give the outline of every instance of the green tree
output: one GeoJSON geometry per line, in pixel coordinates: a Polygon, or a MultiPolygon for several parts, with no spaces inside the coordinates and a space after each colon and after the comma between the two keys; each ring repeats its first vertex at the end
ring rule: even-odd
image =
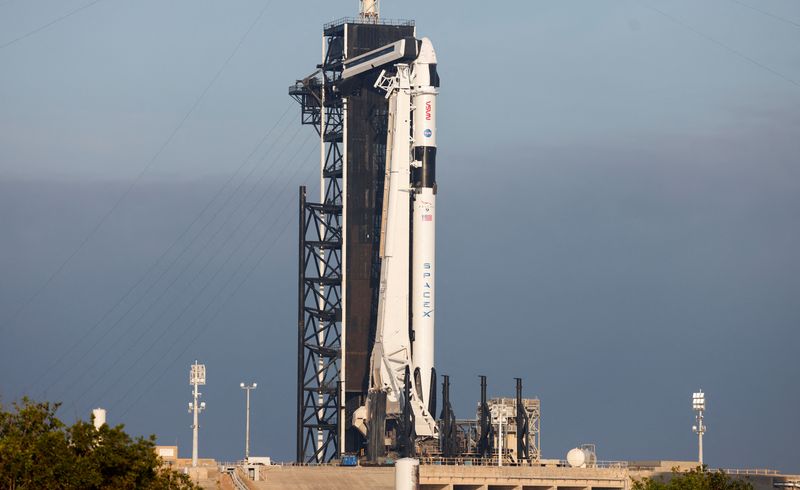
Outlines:
{"type": "Polygon", "coordinates": [[[55,416],[60,405],[46,402],[34,402],[24,397],[20,403],[13,403],[11,411],[0,405],[0,488],[11,490],[36,489],[79,489],[83,490],[130,489],[157,490],[167,489],[192,490],[197,488],[187,476],[164,467],[155,452],[155,436],[131,438],[123,429],[122,424],[112,428],[105,424],[98,430],[90,423],[79,421],[68,427],[55,416]]]}
{"type": "Polygon", "coordinates": [[[753,490],[753,484],[744,480],[732,478],[722,470],[709,471],[703,466],[681,473],[677,468],[672,470],[671,476],[667,478],[662,477],[637,479],[633,480],[632,490],[753,490]]]}

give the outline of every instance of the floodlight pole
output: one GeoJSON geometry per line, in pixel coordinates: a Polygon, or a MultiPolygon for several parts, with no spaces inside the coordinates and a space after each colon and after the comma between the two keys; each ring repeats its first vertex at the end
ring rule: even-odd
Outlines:
{"type": "Polygon", "coordinates": [[[189,412],[193,414],[193,426],[192,424],[193,434],[192,467],[197,467],[198,463],[198,441],[199,427],[198,418],[199,412],[205,408],[205,402],[198,403],[198,400],[201,395],[197,386],[206,384],[206,374],[205,365],[199,364],[196,359],[190,370],[190,383],[193,387],[193,402],[189,402],[189,412]]]}
{"type": "Polygon", "coordinates": [[[703,465],[703,435],[705,431],[705,427],[703,424],[703,412],[699,411],[697,416],[698,426],[696,431],[698,435],[698,460],[701,466],[703,465]]]}
{"type": "Polygon", "coordinates": [[[698,460],[702,469],[703,464],[703,436],[707,428],[704,424],[705,395],[701,389],[698,393],[693,393],[692,400],[692,404],[693,410],[697,413],[696,416],[697,425],[693,426],[693,431],[698,434],[698,460]]]}
{"type": "MultiPolygon", "coordinates": [[[[699,431],[698,434],[698,446],[699,458],[699,462],[702,467],[703,463],[703,432],[699,431]]],[[[702,424],[702,416],[700,419],[702,424]]]]}
{"type": "Polygon", "coordinates": [[[240,383],[240,388],[246,391],[246,429],[245,452],[245,462],[249,461],[249,445],[250,423],[250,391],[257,387],[257,383],[252,383],[251,385],[247,385],[244,383],[240,383]]]}
{"type": "Polygon", "coordinates": [[[192,462],[192,466],[196,467],[198,463],[198,451],[199,429],[198,419],[199,411],[198,401],[199,395],[198,388],[198,384],[194,383],[193,386],[193,426],[192,424],[193,432],[193,443],[192,462]]]}
{"type": "Polygon", "coordinates": [[[503,466],[503,426],[509,415],[507,408],[505,405],[496,404],[491,407],[491,414],[494,423],[497,423],[498,427],[498,453],[497,466],[503,466]]]}

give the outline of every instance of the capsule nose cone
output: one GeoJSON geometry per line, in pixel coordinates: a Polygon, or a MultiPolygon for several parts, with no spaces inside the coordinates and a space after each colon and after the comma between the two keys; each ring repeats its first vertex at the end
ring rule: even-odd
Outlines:
{"type": "Polygon", "coordinates": [[[416,62],[422,64],[435,64],[437,63],[435,50],[434,49],[432,43],[429,38],[425,37],[421,39],[421,45],[419,54],[417,58],[416,62]]]}

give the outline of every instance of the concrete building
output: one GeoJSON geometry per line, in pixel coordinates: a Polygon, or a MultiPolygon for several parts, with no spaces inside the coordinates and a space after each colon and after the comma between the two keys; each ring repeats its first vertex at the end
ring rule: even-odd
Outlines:
{"type": "MultiPolygon", "coordinates": [[[[698,466],[696,462],[666,461],[640,461],[613,463],[599,463],[596,467],[582,468],[572,468],[554,460],[531,466],[496,466],[424,464],[420,465],[420,490],[592,490],[629,489],[634,479],[669,477],[674,467],[684,471],[698,466]]],[[[355,488],[394,489],[394,469],[390,467],[361,467],[272,465],[261,468],[261,481],[247,481],[250,489],[266,490],[290,488],[302,490],[309,489],[351,490],[355,488]]],[[[755,490],[770,490],[785,488],[800,488],[800,475],[785,475],[773,470],[726,470],[732,477],[746,480],[752,483],[755,490]]]]}

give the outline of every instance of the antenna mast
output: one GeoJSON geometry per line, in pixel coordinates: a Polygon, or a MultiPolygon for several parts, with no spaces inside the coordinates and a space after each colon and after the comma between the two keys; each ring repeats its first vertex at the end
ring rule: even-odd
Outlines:
{"type": "Polygon", "coordinates": [[[204,364],[198,364],[197,359],[191,367],[190,376],[190,384],[193,388],[193,402],[189,402],[189,413],[193,413],[193,439],[192,466],[197,468],[198,462],[198,436],[199,428],[198,417],[199,413],[205,409],[206,403],[201,401],[198,405],[198,400],[201,395],[197,387],[206,384],[206,369],[204,364]]]}
{"type": "Polygon", "coordinates": [[[703,467],[703,436],[707,428],[704,424],[704,412],[706,408],[705,399],[705,394],[701,389],[699,392],[693,393],[692,400],[692,405],[693,409],[696,413],[696,418],[697,424],[692,427],[693,431],[698,434],[698,456],[699,464],[703,467]]]}

